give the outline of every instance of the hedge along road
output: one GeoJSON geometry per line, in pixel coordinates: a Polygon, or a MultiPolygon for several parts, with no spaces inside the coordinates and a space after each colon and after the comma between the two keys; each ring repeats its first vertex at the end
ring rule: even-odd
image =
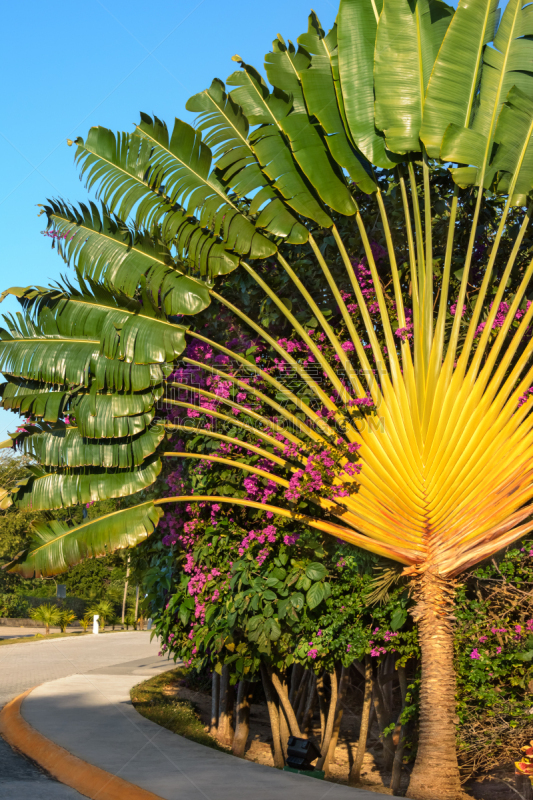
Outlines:
{"type": "MultiPolygon", "coordinates": [[[[26,642],[0,647],[0,708],[17,695],[39,684],[71,675],[143,658],[155,659],[159,648],[156,640],[150,641],[150,633],[137,631],[110,633],[97,636],[90,635],[26,642]]],[[[0,739],[0,796],[14,800],[70,800],[83,800],[82,795],[50,778],[25,758],[15,753],[7,743],[0,739]]]]}

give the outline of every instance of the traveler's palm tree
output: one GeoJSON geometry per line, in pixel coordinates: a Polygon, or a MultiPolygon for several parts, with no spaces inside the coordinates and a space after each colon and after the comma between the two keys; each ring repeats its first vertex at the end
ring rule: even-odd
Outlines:
{"type": "MultiPolygon", "coordinates": [[[[167,378],[190,337],[206,339],[175,320],[177,315],[195,315],[214,302],[235,315],[302,379],[323,410],[303,402],[278,376],[214,341],[211,346],[260,376],[264,391],[230,376],[233,386],[256,400],[254,452],[274,464],[270,473],[238,459],[210,458],[274,480],[295,501],[264,507],[402,564],[415,592],[423,668],[419,749],[408,796],[455,798],[461,794],[455,749],[452,620],[454,577],[533,529],[533,445],[530,404],[519,402],[532,383],[532,307],[525,308],[533,261],[511,297],[505,294],[530,218],[529,197],[533,182],[533,16],[523,0],[510,0],[500,20],[496,0],[460,0],[457,11],[437,0],[342,0],[336,25],[326,36],[313,13],[297,48],[278,37],[264,64],[269,83],[238,57],[239,70],[188,100],[187,109],[199,113],[197,129],[177,119],[172,130],[144,114],[131,135],[95,127],[75,142],[81,173],[103,203],[101,209],[51,201],[45,208],[50,228],[65,239],[60,249],[79,274],[77,287],[11,289],[20,299],[26,313],[10,320],[0,343],[0,367],[6,376],[2,404],[27,415],[32,424],[16,437],[41,466],[3,500],[23,508],[48,509],[133,494],[156,481],[164,453],[165,425],[152,426],[156,404],[166,394],[167,378]],[[304,364],[251,318],[216,291],[216,278],[243,269],[279,309],[324,372],[326,383],[318,383],[304,364]],[[294,282],[345,372],[346,380],[252,264],[269,258],[294,282]],[[310,246],[351,339],[352,360],[322,313],[322,297],[313,297],[284,256],[291,246],[310,246]],[[431,167],[437,162],[450,164],[456,188],[448,213],[448,240],[437,294],[432,237],[431,167]],[[463,318],[477,234],[487,192],[503,197],[498,232],[486,257],[477,295],[463,318]],[[388,268],[395,301],[394,315],[389,309],[358,202],[362,192],[372,195],[388,248],[388,268]],[[399,271],[382,190],[384,170],[394,176],[403,202],[408,271],[399,271]],[[373,280],[379,314],[371,315],[338,222],[351,219],[373,280]],[[357,328],[318,240],[325,229],[338,250],[364,327],[357,328]],[[471,235],[462,255],[459,295],[450,296],[451,270],[457,275],[456,223],[465,196],[471,200],[471,235]],[[298,492],[325,450],[335,467],[322,471],[306,515],[298,512],[298,492]],[[497,261],[513,208],[524,207],[508,263],[497,261]],[[487,297],[496,268],[502,276],[491,307],[487,297]],[[292,426],[276,439],[273,413],[292,426]],[[277,401],[280,393],[298,408],[294,413],[277,401]],[[450,326],[449,303],[458,309],[450,326]],[[367,402],[370,418],[359,412],[367,402]]],[[[60,522],[37,526],[35,544],[9,567],[24,575],[56,574],[88,555],[101,555],[142,541],[159,522],[162,504],[188,497],[151,500],[72,528],[60,522]]],[[[248,409],[228,398],[213,415],[242,424],[248,409]]],[[[253,505],[252,500],[209,496],[202,499],[253,505]]],[[[205,436],[233,440],[205,429],[205,436]]]]}

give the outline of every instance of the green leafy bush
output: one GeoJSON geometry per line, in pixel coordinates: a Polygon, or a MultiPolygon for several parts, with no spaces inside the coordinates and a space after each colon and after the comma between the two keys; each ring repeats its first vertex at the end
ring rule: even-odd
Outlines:
{"type": "Polygon", "coordinates": [[[65,632],[69,624],[70,624],[76,620],[76,615],[71,611],[67,609],[60,610],[59,624],[61,632],[65,632]]]}
{"type": "Polygon", "coordinates": [[[61,610],[55,605],[49,603],[47,604],[43,604],[33,609],[30,613],[30,617],[34,620],[43,622],[45,625],[47,635],[51,626],[56,626],[60,624],[61,616],[61,610]]]}
{"type": "Polygon", "coordinates": [[[464,774],[488,770],[500,764],[516,760],[522,746],[533,737],[533,540],[525,540],[507,550],[499,561],[493,560],[470,573],[457,592],[455,645],[459,695],[458,714],[460,719],[459,736],[459,756],[464,774]]]}
{"type": "Polygon", "coordinates": [[[29,618],[29,604],[24,598],[16,594],[0,594],[0,617],[5,618],[29,618]]]}

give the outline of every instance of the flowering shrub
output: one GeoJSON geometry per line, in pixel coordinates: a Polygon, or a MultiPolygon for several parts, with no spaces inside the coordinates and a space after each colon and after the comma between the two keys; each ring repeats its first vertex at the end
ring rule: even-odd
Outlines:
{"type": "Polygon", "coordinates": [[[481,769],[489,769],[498,764],[514,760],[527,739],[533,735],[533,624],[533,543],[524,540],[518,547],[511,547],[499,562],[495,560],[473,571],[458,591],[456,637],[455,635],[459,698],[458,713],[461,723],[459,730],[459,753],[465,775],[481,769]]]}
{"type": "MultiPolygon", "coordinates": [[[[396,666],[407,664],[411,688],[404,723],[417,717],[418,657],[416,634],[408,614],[411,602],[401,581],[390,590],[385,604],[369,607],[366,599],[377,559],[308,529],[304,523],[275,516],[268,510],[239,509],[219,502],[177,504],[174,512],[165,514],[162,543],[150,543],[152,564],[145,577],[157,629],[163,636],[163,650],[183,657],[198,670],[220,669],[227,664],[234,680],[257,677],[261,661],[283,671],[296,662],[318,674],[369,655],[375,666],[394,661],[396,666]]],[[[169,446],[177,452],[193,448],[207,457],[199,462],[186,460],[166,473],[163,491],[167,495],[214,493],[264,503],[297,504],[299,513],[312,504],[315,492],[342,505],[343,492],[356,491],[360,464],[356,446],[343,444],[344,440],[305,448],[282,429],[273,405],[269,417],[272,429],[262,430],[283,446],[278,449],[267,445],[270,453],[282,456],[292,465],[285,475],[288,487],[274,481],[275,462],[248,448],[258,443],[252,432],[219,420],[214,414],[222,412],[237,422],[253,425],[253,411],[267,415],[259,393],[267,390],[261,376],[211,347],[195,339],[186,350],[188,360],[212,366],[211,372],[189,362],[181,365],[169,379],[180,384],[178,402],[164,409],[169,421],[190,426],[188,433],[180,430],[169,446]],[[240,474],[230,466],[212,460],[237,456],[251,466],[272,475],[240,474]],[[202,430],[216,430],[232,440],[212,441],[201,437],[202,430]]],[[[464,775],[501,757],[502,725],[521,736],[531,718],[528,713],[529,660],[528,619],[533,619],[533,611],[524,619],[509,598],[498,606],[487,588],[498,585],[501,596],[513,592],[518,573],[506,577],[504,593],[495,567],[483,567],[487,574],[477,571],[458,590],[456,661],[459,676],[459,730],[464,775]],[[481,733],[488,720],[494,720],[495,737],[481,733]]],[[[240,270],[226,278],[219,291],[241,305],[247,314],[250,308],[260,308],[258,321],[338,401],[309,346],[293,332],[290,337],[275,304],[259,295],[257,285],[240,270]]],[[[259,366],[267,375],[282,375],[286,386],[290,366],[236,323],[234,318],[211,308],[195,317],[196,331],[239,352],[252,365],[259,366]]],[[[267,274],[270,287],[298,317],[316,348],[331,364],[342,360],[316,322],[300,314],[297,294],[293,293],[282,271],[269,261],[256,267],[267,274]]],[[[305,251],[294,261],[296,271],[318,298],[321,291],[320,308],[342,343],[343,354],[355,359],[354,351],[334,298],[325,289],[305,251]]],[[[275,400],[297,416],[303,418],[294,399],[313,407],[318,419],[342,428],[343,421],[317,402],[295,371],[290,387],[294,394],[288,399],[281,391],[275,400]]],[[[375,289],[363,255],[350,257],[372,315],[378,312],[375,289]]],[[[365,414],[375,410],[370,395],[353,399],[342,409],[345,418],[364,423],[365,414]]],[[[406,324],[395,331],[395,342],[412,344],[412,314],[406,297],[406,324]]],[[[341,292],[356,327],[361,332],[360,311],[348,285],[341,292]]],[[[457,249],[466,244],[468,232],[458,214],[457,249]]],[[[487,204],[487,242],[491,225],[496,229],[499,215],[487,204]]],[[[461,310],[461,330],[470,322],[468,306],[461,310]]],[[[337,372],[341,385],[348,386],[350,377],[341,367],[337,372]]],[[[484,258],[485,243],[474,251],[474,263],[484,258]]],[[[380,264],[381,245],[374,241],[375,256],[380,264]]],[[[525,309],[518,309],[513,326],[518,325],[525,309]]],[[[394,309],[394,299],[385,291],[385,302],[394,309]]],[[[439,259],[435,261],[435,280],[439,279],[439,259]]],[[[507,737],[507,748],[520,745],[507,737]]],[[[497,333],[501,312],[492,326],[497,333]]],[[[398,252],[398,263],[409,254],[398,252]]],[[[327,237],[319,244],[326,251],[327,237]]],[[[452,319],[459,310],[450,308],[452,319]]],[[[362,336],[363,347],[371,347],[362,336]]]]}

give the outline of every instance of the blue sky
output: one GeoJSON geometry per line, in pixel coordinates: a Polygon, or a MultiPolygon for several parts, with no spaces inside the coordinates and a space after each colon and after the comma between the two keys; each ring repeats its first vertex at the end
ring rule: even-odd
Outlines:
{"type": "MultiPolygon", "coordinates": [[[[46,227],[37,205],[54,196],[78,202],[88,199],[73,163],[75,148],[68,148],[66,140],[85,136],[92,125],[101,125],[116,130],[131,130],[141,111],[155,114],[169,123],[177,116],[192,122],[193,115],[184,110],[188,97],[208,87],[215,76],[224,79],[238,67],[230,58],[235,54],[259,68],[277,33],[294,40],[305,30],[312,0],[269,0],[265,3],[237,0],[222,4],[216,0],[175,0],[171,2],[130,0],[127,4],[116,0],[91,0],[83,4],[55,0],[50,4],[32,1],[3,5],[4,40],[0,57],[4,79],[0,133],[0,151],[4,178],[0,187],[0,288],[33,284],[45,285],[59,278],[64,265],[41,232],[46,227]]],[[[333,24],[339,0],[313,0],[313,7],[326,29],[333,24]]],[[[7,437],[7,431],[15,429],[18,417],[0,408],[0,442],[7,437]]],[[[19,306],[10,296],[0,305],[0,312],[14,312],[19,306]]]]}
{"type": "MultiPolygon", "coordinates": [[[[61,197],[73,201],[88,199],[73,162],[75,148],[67,146],[66,140],[86,135],[90,127],[97,124],[116,130],[130,131],[142,112],[153,113],[171,124],[175,116],[192,122],[193,116],[184,109],[188,97],[208,87],[215,76],[224,79],[239,67],[230,59],[235,54],[259,68],[277,33],[294,40],[306,29],[311,0],[270,0],[266,3],[237,0],[222,4],[216,0],[177,0],[173,2],[94,0],[81,4],[56,0],[50,4],[33,2],[3,4],[2,73],[4,77],[0,145],[3,179],[0,189],[1,289],[32,284],[46,285],[59,277],[65,266],[41,232],[46,226],[37,206],[48,198],[61,197]]],[[[332,26],[338,5],[327,0],[313,0],[313,7],[325,28],[332,26]]],[[[0,409],[0,442],[15,428],[19,417],[0,409]]],[[[0,312],[14,312],[19,304],[10,296],[0,305],[0,312]]]]}

